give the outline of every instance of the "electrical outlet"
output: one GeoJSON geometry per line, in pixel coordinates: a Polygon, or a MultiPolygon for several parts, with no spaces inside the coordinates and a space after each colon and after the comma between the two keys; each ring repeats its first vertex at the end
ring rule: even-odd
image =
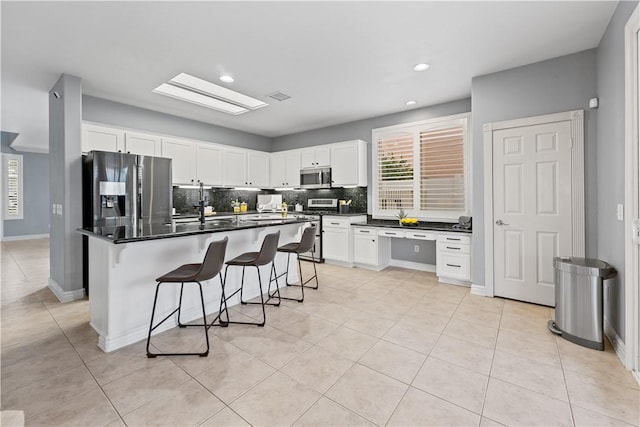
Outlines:
{"type": "Polygon", "coordinates": [[[414,252],[418,253],[420,249],[420,246],[419,245],[415,245],[414,248],[414,252]]]}
{"type": "Polygon", "coordinates": [[[616,210],[617,220],[619,221],[623,221],[624,219],[624,208],[623,204],[617,204],[617,212],[616,210]]]}

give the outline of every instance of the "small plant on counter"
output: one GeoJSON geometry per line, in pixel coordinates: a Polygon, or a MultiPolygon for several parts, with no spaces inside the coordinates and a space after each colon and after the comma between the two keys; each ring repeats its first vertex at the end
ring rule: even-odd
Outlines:
{"type": "Polygon", "coordinates": [[[402,224],[402,220],[407,217],[407,213],[403,210],[405,209],[400,209],[396,216],[398,219],[400,224],[402,224]]]}
{"type": "Polygon", "coordinates": [[[239,213],[240,211],[241,204],[240,203],[237,198],[236,200],[231,203],[233,210],[234,213],[239,213]]]}

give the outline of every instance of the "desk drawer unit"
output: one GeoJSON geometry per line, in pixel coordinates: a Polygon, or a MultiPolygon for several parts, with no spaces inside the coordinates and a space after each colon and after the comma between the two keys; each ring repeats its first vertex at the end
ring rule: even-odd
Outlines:
{"type": "Polygon", "coordinates": [[[438,275],[443,277],[467,281],[470,280],[470,256],[467,254],[459,254],[448,252],[442,252],[440,255],[440,259],[438,263],[438,275]]]}
{"type": "Polygon", "coordinates": [[[406,231],[405,233],[405,237],[409,239],[434,241],[436,240],[436,236],[434,233],[425,231],[406,231]]]}
{"type": "Polygon", "coordinates": [[[471,278],[471,236],[462,234],[444,233],[438,234],[437,245],[437,274],[442,282],[469,282],[471,278]]]}
{"type": "Polygon", "coordinates": [[[406,236],[405,235],[404,231],[392,229],[381,229],[378,231],[378,235],[384,237],[399,238],[403,238],[406,236]]]}

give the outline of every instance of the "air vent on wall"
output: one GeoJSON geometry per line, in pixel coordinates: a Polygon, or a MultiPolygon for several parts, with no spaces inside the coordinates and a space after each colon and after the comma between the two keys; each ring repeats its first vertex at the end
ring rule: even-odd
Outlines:
{"type": "Polygon", "coordinates": [[[284,101],[291,98],[290,96],[282,92],[278,91],[272,93],[267,95],[269,97],[278,101],[284,101]]]}

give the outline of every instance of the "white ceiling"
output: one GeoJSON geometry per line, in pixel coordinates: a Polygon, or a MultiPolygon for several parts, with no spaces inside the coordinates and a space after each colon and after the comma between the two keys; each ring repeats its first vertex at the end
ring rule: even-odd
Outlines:
{"type": "Polygon", "coordinates": [[[519,2],[70,2],[1,2],[2,130],[20,133],[12,147],[36,151],[48,149],[48,93],[62,72],[82,77],[85,94],[271,137],[402,111],[408,99],[417,100],[416,108],[470,96],[473,77],[596,47],[618,2],[579,1],[519,2]],[[153,88],[182,71],[267,101],[271,105],[236,117],[151,93],[153,88]],[[268,99],[265,95],[279,90],[293,97],[283,103],[268,99]],[[429,62],[432,69],[421,73],[412,71],[414,63],[429,62]],[[220,73],[229,73],[237,80],[232,85],[218,82],[220,73]]]}

